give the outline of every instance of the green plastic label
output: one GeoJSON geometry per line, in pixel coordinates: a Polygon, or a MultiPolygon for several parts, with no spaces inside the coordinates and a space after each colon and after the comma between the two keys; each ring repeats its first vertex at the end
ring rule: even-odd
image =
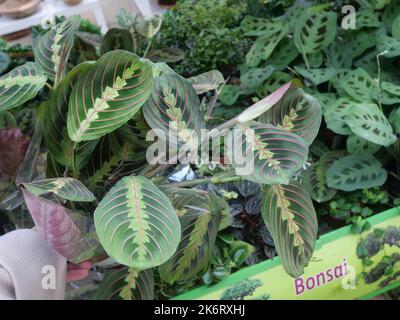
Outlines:
{"type": "Polygon", "coordinates": [[[370,230],[358,235],[352,234],[349,227],[342,228],[322,236],[318,241],[312,260],[301,277],[293,278],[287,275],[280,264],[279,258],[263,262],[236,272],[223,281],[212,287],[201,287],[174,298],[178,300],[185,299],[225,300],[238,299],[256,299],[260,300],[277,299],[299,300],[334,299],[348,300],[353,299],[368,299],[400,285],[400,208],[395,208],[374,216],[368,219],[372,226],[370,230]]]}

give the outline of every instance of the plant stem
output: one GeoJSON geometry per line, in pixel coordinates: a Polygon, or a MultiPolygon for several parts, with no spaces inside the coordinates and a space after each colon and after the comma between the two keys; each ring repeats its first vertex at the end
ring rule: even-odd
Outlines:
{"type": "Polygon", "coordinates": [[[379,59],[382,54],[383,56],[386,52],[386,49],[385,51],[380,53],[376,56],[377,62],[378,72],[377,79],[375,79],[377,85],[378,95],[378,104],[381,110],[382,112],[383,110],[381,102],[381,89],[380,84],[381,70],[380,59],[379,59]]]}
{"type": "Polygon", "coordinates": [[[152,39],[153,38],[149,39],[147,46],[143,55],[143,58],[147,58],[146,57],[151,47],[152,43],[152,39]]]}
{"type": "Polygon", "coordinates": [[[162,185],[162,187],[181,188],[196,186],[201,184],[205,184],[209,183],[214,184],[228,183],[238,181],[242,179],[242,177],[240,176],[235,176],[227,177],[224,175],[219,175],[221,176],[217,176],[206,178],[198,179],[172,183],[166,185],[162,185]]]}
{"type": "Polygon", "coordinates": [[[73,177],[77,179],[78,177],[78,173],[76,163],[76,149],[77,145],[75,142],[73,147],[72,164],[72,171],[73,177]]]}

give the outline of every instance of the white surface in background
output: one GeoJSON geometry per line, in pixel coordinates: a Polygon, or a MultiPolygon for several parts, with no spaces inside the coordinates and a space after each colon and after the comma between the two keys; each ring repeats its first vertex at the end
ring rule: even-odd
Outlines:
{"type": "Polygon", "coordinates": [[[157,0],[134,0],[135,3],[138,8],[145,19],[151,18],[152,17],[156,15],[162,15],[162,13],[166,10],[159,6],[157,0]]]}
{"type": "Polygon", "coordinates": [[[53,14],[61,16],[61,15],[68,16],[80,14],[88,11],[93,12],[97,23],[101,28],[103,33],[107,32],[108,28],[104,15],[98,0],[83,0],[79,5],[73,6],[67,5],[64,1],[58,0],[45,0],[41,5],[39,10],[34,14],[25,18],[17,19],[4,16],[0,16],[0,36],[23,30],[33,26],[42,24],[51,19],[53,14]]]}

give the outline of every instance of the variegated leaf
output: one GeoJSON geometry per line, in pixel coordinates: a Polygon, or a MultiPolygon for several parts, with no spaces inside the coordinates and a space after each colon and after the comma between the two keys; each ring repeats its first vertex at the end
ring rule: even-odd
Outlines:
{"type": "Polygon", "coordinates": [[[211,70],[202,74],[192,77],[188,79],[196,91],[197,94],[202,94],[209,91],[217,89],[222,84],[226,81],[225,80],[223,76],[219,71],[215,70],[211,70]]]}
{"type": "Polygon", "coordinates": [[[146,62],[139,59],[135,54],[124,51],[116,50],[108,53],[101,57],[98,62],[89,69],[81,74],[70,95],[67,126],[70,138],[75,142],[95,140],[111,132],[120,127],[130,119],[140,108],[144,104],[151,93],[152,82],[152,70],[150,65],[146,62]]]}
{"type": "Polygon", "coordinates": [[[43,88],[46,83],[47,79],[40,66],[35,63],[29,62],[14,69],[10,72],[0,78],[0,112],[8,110],[19,106],[35,97],[39,91],[43,88]]]}
{"type": "Polygon", "coordinates": [[[303,274],[305,266],[307,266],[312,256],[317,238],[318,226],[316,213],[311,198],[305,191],[303,186],[296,182],[293,182],[288,185],[275,185],[266,187],[264,191],[262,213],[264,221],[274,241],[279,257],[286,272],[293,277],[297,277],[303,274]]]}
{"type": "Polygon", "coordinates": [[[56,84],[62,79],[65,74],[69,56],[74,43],[75,33],[78,29],[80,24],[80,17],[76,16],[72,16],[63,22],[54,26],[44,35],[40,37],[34,48],[35,60],[41,66],[48,77],[51,80],[56,84]]]}
{"type": "Polygon", "coordinates": [[[124,289],[123,294],[125,298],[130,298],[130,300],[154,300],[154,276],[152,270],[145,270],[135,274],[135,272],[125,267],[120,269],[107,270],[101,283],[95,293],[94,299],[99,300],[119,300],[124,298],[120,295],[124,289]]]}
{"type": "Polygon", "coordinates": [[[258,121],[262,123],[268,123],[280,128],[282,128],[300,136],[302,138],[310,145],[314,140],[318,133],[322,118],[321,108],[317,100],[313,96],[306,94],[301,88],[291,87],[285,94],[280,100],[280,101],[265,113],[261,115],[258,121]]]}
{"type": "Polygon", "coordinates": [[[206,196],[181,196],[173,203],[179,214],[182,227],[182,236],[177,250],[171,258],[159,268],[161,278],[168,283],[172,284],[178,281],[182,281],[189,280],[193,278],[206,267],[209,262],[222,218],[222,209],[219,204],[217,195],[208,195],[206,196]]]}
{"type": "Polygon", "coordinates": [[[102,244],[108,255],[118,262],[140,271],[161,265],[173,255],[177,248],[180,240],[181,228],[178,217],[168,197],[158,189],[154,183],[142,176],[130,176],[122,179],[109,191],[99,204],[94,214],[96,230],[102,244]]]}
{"type": "Polygon", "coordinates": [[[75,212],[70,211],[58,204],[36,196],[24,189],[22,189],[27,207],[35,223],[37,230],[54,249],[68,260],[74,263],[78,263],[90,259],[97,253],[101,252],[98,241],[92,226],[91,219],[75,212]]]}
{"type": "Polygon", "coordinates": [[[289,183],[293,176],[305,163],[308,155],[308,148],[306,142],[299,136],[284,129],[275,127],[269,124],[252,123],[247,125],[241,125],[231,132],[231,139],[233,140],[228,142],[234,147],[228,148],[228,157],[235,170],[238,175],[242,175],[247,179],[254,182],[265,184],[289,183]]]}
{"type": "Polygon", "coordinates": [[[139,17],[138,22],[135,27],[137,32],[141,35],[148,38],[152,38],[157,34],[160,29],[162,22],[162,17],[160,16],[155,16],[149,19],[144,19],[143,17],[139,17]]]}
{"type": "MultiPolygon", "coordinates": [[[[153,129],[160,129],[168,136],[170,134],[176,137],[176,142],[171,139],[168,141],[171,146],[179,146],[193,142],[195,132],[200,138],[200,130],[205,126],[203,118],[199,110],[200,105],[200,101],[194,89],[189,81],[177,75],[166,75],[155,79],[153,87],[153,91],[151,96],[143,107],[143,113],[146,120],[153,129]]],[[[158,138],[164,139],[162,136],[158,138]]]]}
{"type": "Polygon", "coordinates": [[[37,196],[44,195],[42,194],[52,193],[63,199],[72,201],[85,202],[91,202],[97,200],[92,193],[78,180],[71,178],[52,178],[38,181],[34,181],[29,183],[24,183],[23,186],[31,193],[37,196]]]}

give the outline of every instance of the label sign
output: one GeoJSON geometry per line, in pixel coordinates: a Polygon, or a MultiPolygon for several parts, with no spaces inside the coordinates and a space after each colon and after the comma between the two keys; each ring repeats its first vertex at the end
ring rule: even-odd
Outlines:
{"type": "Polygon", "coordinates": [[[318,240],[316,248],[310,263],[302,276],[295,278],[288,276],[281,265],[278,257],[238,271],[216,285],[209,287],[204,286],[174,298],[175,300],[188,299],[221,300],[244,299],[271,300],[276,299],[303,300],[320,299],[368,299],[394,288],[400,285],[400,207],[392,209],[369,218],[372,228],[360,235],[355,235],[350,232],[350,226],[336,230],[323,236],[318,240]]]}

